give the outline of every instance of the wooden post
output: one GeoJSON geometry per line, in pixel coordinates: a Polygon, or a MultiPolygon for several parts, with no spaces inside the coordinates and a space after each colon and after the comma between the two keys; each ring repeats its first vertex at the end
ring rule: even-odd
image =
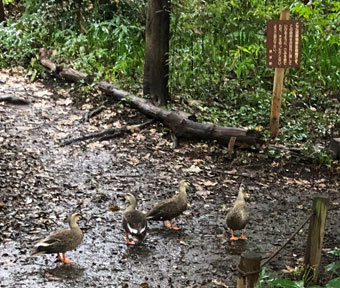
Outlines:
{"type": "Polygon", "coordinates": [[[237,280],[237,288],[253,288],[257,286],[257,282],[258,280],[259,274],[261,271],[261,256],[257,253],[253,251],[246,251],[241,254],[241,255],[239,267],[239,272],[237,280]]]}
{"type": "Polygon", "coordinates": [[[310,282],[315,283],[317,280],[319,270],[324,234],[329,200],[325,197],[317,197],[313,199],[313,204],[312,208],[313,212],[313,215],[311,219],[307,241],[306,253],[304,258],[305,270],[305,274],[304,278],[306,282],[310,282]]]}
{"type": "MultiPolygon", "coordinates": [[[[279,128],[280,113],[281,105],[281,99],[283,87],[284,76],[285,68],[275,68],[274,82],[273,87],[273,91],[271,107],[270,124],[271,134],[271,138],[275,138],[278,134],[279,128]]],[[[289,20],[289,14],[290,14],[289,10],[282,10],[280,13],[280,20],[289,20]]]]}

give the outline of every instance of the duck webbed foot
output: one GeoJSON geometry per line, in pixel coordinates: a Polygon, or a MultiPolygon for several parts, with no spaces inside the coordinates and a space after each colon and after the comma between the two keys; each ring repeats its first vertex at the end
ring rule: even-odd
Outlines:
{"type": "Polygon", "coordinates": [[[169,221],[170,223],[170,228],[176,230],[180,230],[180,228],[175,226],[171,220],[169,221]]]}
{"type": "Polygon", "coordinates": [[[247,239],[245,235],[244,236],[244,231],[243,229],[241,234],[240,239],[245,240],[247,239]]]}
{"type": "Polygon", "coordinates": [[[58,253],[57,259],[61,261],[62,262],[67,264],[68,263],[73,263],[75,262],[70,259],[68,257],[67,259],[65,253],[58,253]]]}
{"type": "Polygon", "coordinates": [[[239,239],[239,238],[234,236],[234,234],[233,230],[231,230],[231,234],[230,241],[235,241],[239,239]]]}
{"type": "Polygon", "coordinates": [[[130,235],[127,233],[125,234],[126,244],[129,245],[133,245],[136,243],[134,241],[130,241],[128,236],[130,235]]]}

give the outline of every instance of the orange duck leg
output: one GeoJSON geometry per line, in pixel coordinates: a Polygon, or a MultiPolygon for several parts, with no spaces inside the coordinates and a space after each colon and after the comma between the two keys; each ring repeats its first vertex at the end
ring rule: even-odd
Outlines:
{"type": "Polygon", "coordinates": [[[234,236],[234,232],[235,231],[231,230],[231,234],[230,241],[232,241],[239,240],[237,239],[239,238],[234,236]]]}
{"type": "Polygon", "coordinates": [[[130,241],[128,235],[129,237],[129,233],[125,233],[126,244],[129,245],[133,245],[136,243],[134,241],[130,241]]]}

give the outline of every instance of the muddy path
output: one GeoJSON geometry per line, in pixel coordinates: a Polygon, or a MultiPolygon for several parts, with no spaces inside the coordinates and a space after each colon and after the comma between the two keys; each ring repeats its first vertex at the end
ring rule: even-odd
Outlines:
{"type": "MultiPolygon", "coordinates": [[[[155,123],[129,135],[103,142],[81,142],[62,147],[59,142],[69,135],[79,135],[83,132],[130,124],[138,124],[145,119],[137,111],[118,105],[114,105],[86,123],[80,121],[91,105],[87,104],[77,108],[73,105],[68,88],[57,83],[27,83],[23,77],[10,75],[6,72],[0,72],[0,94],[16,95],[31,101],[29,106],[0,105],[0,287],[222,287],[217,283],[221,282],[230,287],[234,287],[239,256],[245,249],[255,249],[265,256],[279,247],[307,217],[313,197],[320,194],[329,196],[332,204],[340,204],[339,176],[309,164],[298,164],[289,159],[276,161],[257,157],[250,154],[248,158],[239,155],[233,160],[228,159],[225,148],[209,143],[181,142],[179,149],[171,150],[170,134],[161,124],[155,123]],[[179,179],[188,179],[196,189],[189,194],[190,207],[175,223],[183,229],[173,232],[156,222],[150,222],[148,235],[144,242],[134,247],[126,247],[121,224],[121,212],[126,207],[122,196],[130,190],[139,196],[138,208],[146,212],[158,201],[171,196],[176,190],[179,179]],[[76,264],[63,264],[56,262],[55,255],[28,257],[35,242],[57,228],[64,226],[68,215],[75,210],[79,210],[87,220],[79,224],[85,233],[84,242],[78,249],[67,254],[76,264]],[[225,219],[228,208],[234,203],[240,182],[246,183],[249,191],[247,200],[252,216],[246,230],[247,241],[230,242],[226,240],[227,234],[225,219]],[[120,211],[113,211],[116,205],[120,211]]],[[[300,264],[304,253],[307,228],[304,228],[295,238],[268,266],[268,272],[278,273],[288,265],[293,268],[300,264]]],[[[339,209],[329,213],[324,247],[323,266],[335,260],[326,251],[340,245],[339,209]]],[[[322,282],[330,276],[321,271],[322,282]]]]}

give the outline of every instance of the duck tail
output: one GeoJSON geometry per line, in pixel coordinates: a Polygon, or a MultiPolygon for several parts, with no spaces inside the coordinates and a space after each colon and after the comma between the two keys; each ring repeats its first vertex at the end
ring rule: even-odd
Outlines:
{"type": "Polygon", "coordinates": [[[35,256],[39,256],[40,255],[45,254],[45,251],[39,251],[39,250],[35,248],[31,253],[30,255],[31,257],[35,256]]]}
{"type": "Polygon", "coordinates": [[[34,247],[33,251],[31,252],[30,256],[38,256],[44,254],[46,254],[47,250],[49,246],[50,245],[42,242],[38,242],[40,243],[37,243],[34,247]]]}
{"type": "Polygon", "coordinates": [[[153,209],[146,214],[146,219],[149,220],[156,220],[157,218],[157,214],[159,213],[155,212],[153,209]]]}

